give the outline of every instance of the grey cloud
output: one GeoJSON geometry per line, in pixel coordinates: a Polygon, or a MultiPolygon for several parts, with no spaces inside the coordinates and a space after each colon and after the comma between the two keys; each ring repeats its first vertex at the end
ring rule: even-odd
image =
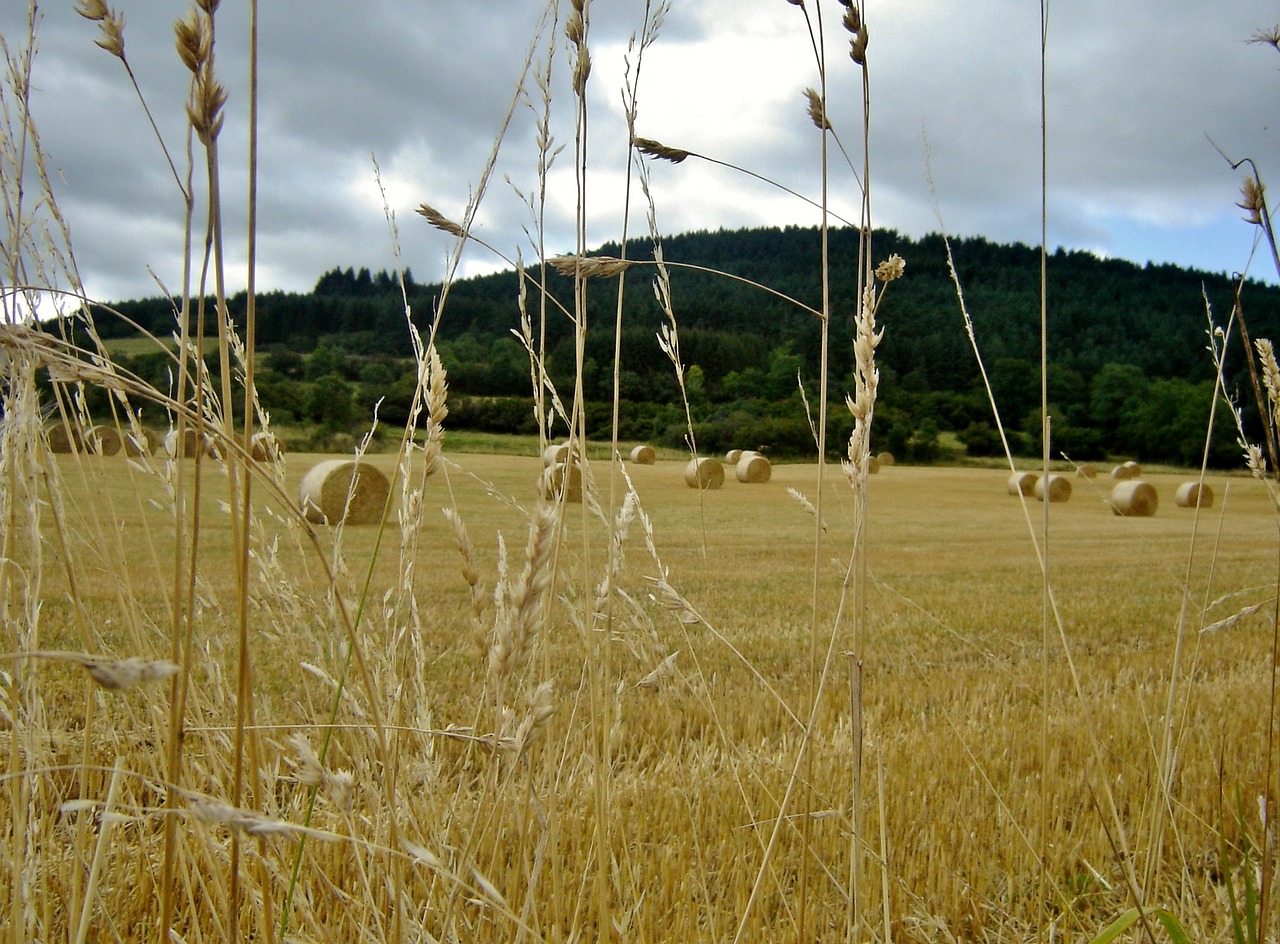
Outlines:
{"type": "MultiPolygon", "coordinates": [[[[448,242],[412,213],[420,200],[458,217],[478,185],[543,5],[444,0],[375,0],[359,4],[317,0],[261,5],[259,205],[260,285],[303,290],[332,265],[391,268],[391,241],[372,183],[375,153],[400,227],[404,261],[421,281],[439,277],[448,242]]],[[[1121,4],[1083,0],[1051,11],[1048,64],[1050,238],[1102,249],[1123,242],[1108,231],[1114,219],[1166,226],[1171,246],[1180,227],[1231,214],[1239,177],[1213,149],[1210,138],[1234,157],[1256,156],[1264,175],[1275,177],[1280,146],[1273,105],[1280,72],[1276,51],[1244,42],[1277,17],[1271,0],[1240,0],[1207,16],[1194,0],[1121,4]]],[[[937,227],[925,174],[926,135],[940,207],[954,233],[1020,241],[1038,240],[1040,187],[1038,9],[1019,0],[871,6],[872,170],[878,222],[918,236],[937,227]]],[[[162,154],[119,64],[93,45],[94,29],[66,3],[44,6],[33,103],[83,269],[95,293],[151,293],[147,266],[175,270],[182,207],[162,154]]],[[[640,93],[640,133],[661,138],[676,118],[693,140],[671,140],[817,196],[817,134],[805,114],[801,90],[818,82],[800,8],[774,0],[675,2],[653,50],[681,64],[660,107],[640,93]],[[779,41],[758,59],[719,61],[706,45],[726,36],[779,41]]],[[[626,39],[640,27],[643,4],[596,3],[591,34],[594,69],[590,91],[591,239],[617,238],[621,224],[621,183],[628,156],[619,96],[626,39]]],[[[690,164],[654,166],[654,192],[663,229],[814,222],[812,209],[736,172],[690,164]]],[[[123,1],[128,55],[175,158],[181,159],[186,76],[173,51],[172,22],[186,7],[123,1]]],[[[243,11],[224,3],[219,21],[218,69],[231,94],[221,147],[229,254],[243,256],[246,65],[243,11]]],[[[528,212],[503,178],[530,192],[535,185],[532,113],[517,107],[479,216],[482,235],[509,255],[527,242],[528,212]]],[[[569,149],[558,159],[548,240],[557,251],[573,245],[571,168],[574,126],[563,37],[541,39],[538,58],[555,42],[553,135],[569,149]]],[[[849,62],[832,4],[825,6],[831,115],[848,147],[859,147],[861,73],[849,62]]],[[[12,45],[22,35],[25,3],[0,3],[0,29],[12,45]]],[[[833,201],[847,209],[858,203],[852,176],[833,158],[833,201]]],[[[1227,266],[1190,230],[1182,263],[1227,266]]],[[[493,266],[492,255],[469,249],[470,265],[493,266]]],[[[632,212],[631,233],[643,232],[643,206],[632,212]]]]}

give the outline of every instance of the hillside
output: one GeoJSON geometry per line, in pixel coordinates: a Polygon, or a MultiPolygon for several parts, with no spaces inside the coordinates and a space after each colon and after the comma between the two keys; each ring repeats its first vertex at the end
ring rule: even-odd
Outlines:
{"type": "MultiPolygon", "coordinates": [[[[1133,455],[1149,460],[1197,461],[1214,380],[1207,344],[1206,297],[1216,324],[1225,325],[1232,308],[1232,285],[1225,277],[1168,266],[1145,266],[1062,250],[1048,257],[1048,337],[1055,443],[1075,458],[1133,455]]],[[[691,264],[750,279],[815,308],[821,296],[817,229],[761,229],[681,234],[664,240],[683,359],[691,374],[699,443],[705,452],[749,442],[788,456],[812,453],[813,445],[795,389],[798,372],[810,397],[816,393],[820,323],[809,311],[740,281],[680,267],[691,264]]],[[[269,356],[260,377],[263,400],[277,418],[338,428],[363,422],[373,401],[383,396],[382,418],[393,424],[406,408],[413,378],[404,361],[409,348],[398,282],[386,273],[335,269],[321,276],[312,294],[267,293],[258,297],[257,339],[269,356]]],[[[874,258],[897,253],[907,260],[906,277],[892,285],[881,310],[881,406],[876,420],[882,446],[920,461],[938,457],[938,432],[951,430],[977,455],[996,449],[992,419],[938,235],[913,240],[892,232],[875,233],[874,258]]],[[[1005,422],[1021,451],[1038,451],[1040,272],[1038,249],[971,238],[951,244],[965,299],[1005,422]]],[[[510,271],[454,283],[440,322],[438,343],[451,380],[451,422],[458,428],[530,430],[528,357],[510,332],[519,326],[517,275],[510,271]]],[[[671,367],[654,339],[663,318],[651,290],[653,268],[639,265],[626,275],[620,369],[624,437],[680,445],[684,418],[671,367]]],[[[856,232],[844,228],[831,233],[833,326],[829,369],[837,444],[848,423],[842,403],[850,382],[856,232]]],[[[600,424],[612,392],[616,282],[589,283],[585,382],[591,418],[600,424]]],[[[1240,295],[1253,337],[1280,336],[1280,289],[1250,281],[1240,295]]],[[[570,322],[554,312],[547,319],[547,347],[553,378],[566,390],[574,367],[570,322]]],[[[118,304],[128,316],[166,336],[172,329],[172,308],[164,298],[118,304]]],[[[426,331],[442,287],[417,283],[406,278],[415,323],[426,331]]],[[[1245,390],[1241,344],[1233,332],[1227,359],[1231,393],[1245,390]]],[[[1215,460],[1236,464],[1235,437],[1224,426],[1215,460]]],[[[549,294],[562,301],[571,298],[567,279],[548,273],[549,294]]],[[[627,245],[629,259],[653,259],[647,239],[627,245]]],[[[618,256],[621,247],[606,243],[598,252],[618,256]]],[[[233,318],[244,310],[241,297],[232,300],[233,318]]],[[[536,295],[527,302],[537,321],[536,295]]]]}

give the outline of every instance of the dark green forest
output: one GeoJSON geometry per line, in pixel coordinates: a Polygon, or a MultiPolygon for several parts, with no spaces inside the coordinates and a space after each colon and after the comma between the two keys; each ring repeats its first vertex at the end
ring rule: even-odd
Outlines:
{"type": "MultiPolygon", "coordinates": [[[[1198,465],[1214,388],[1214,366],[1208,349],[1210,323],[1227,328],[1237,287],[1225,276],[1058,251],[1047,257],[1048,388],[1055,450],[1078,460],[1118,457],[1198,465]]],[[[694,265],[750,279],[813,308],[821,307],[820,235],[816,227],[687,233],[663,239],[698,445],[705,454],[736,447],[763,448],[777,458],[813,457],[816,450],[796,377],[816,410],[821,324],[811,311],[741,281],[675,265],[694,265]]],[[[382,422],[396,427],[407,420],[415,379],[400,279],[389,273],[338,267],[320,276],[311,294],[272,292],[256,297],[257,379],[261,401],[275,422],[328,432],[358,432],[368,426],[376,402],[382,422]]],[[[999,455],[1001,447],[939,235],[915,239],[879,230],[872,240],[875,261],[896,253],[906,260],[906,277],[889,285],[878,317],[885,334],[876,356],[881,373],[873,447],[919,463],[956,458],[955,441],[971,456],[999,455]]],[[[953,256],[1000,413],[1017,454],[1040,453],[1040,254],[1037,248],[970,238],[952,240],[953,256]]],[[[536,432],[529,357],[518,339],[520,284],[515,271],[454,282],[441,311],[436,342],[450,378],[450,428],[514,433],[536,432]]],[[[680,448],[686,440],[684,413],[671,364],[656,342],[663,316],[653,294],[654,267],[638,263],[625,274],[619,382],[622,439],[680,448]]],[[[830,233],[832,322],[829,362],[831,454],[838,457],[852,425],[843,400],[852,383],[857,232],[841,228],[830,233]]],[[[618,279],[588,281],[585,380],[588,434],[606,439],[611,423],[618,279]]],[[[568,400],[574,374],[573,329],[568,316],[547,304],[546,349],[551,378],[568,400]]],[[[1280,288],[1249,280],[1240,288],[1239,305],[1253,338],[1280,335],[1280,288]]],[[[1248,425],[1259,428],[1240,335],[1233,329],[1229,335],[1226,382],[1248,425]]],[[[175,330],[175,306],[162,297],[109,306],[161,338],[175,330]]],[[[426,336],[443,294],[439,284],[418,284],[407,271],[404,280],[413,322],[426,336]]],[[[1241,464],[1230,410],[1219,409],[1211,462],[1227,468],[1241,464]]],[[[161,353],[116,357],[122,366],[167,390],[169,360],[161,353]]],[[[127,336],[134,328],[101,309],[93,319],[103,338],[127,336]]],[[[528,272],[527,310],[538,335],[540,268],[528,272]]],[[[571,282],[548,270],[548,295],[570,307],[571,282]]],[[[627,259],[652,262],[652,243],[640,239],[626,246],[627,259]]],[[[229,302],[231,319],[242,323],[246,299],[242,294],[229,302]]],[[[617,257],[622,247],[606,243],[597,252],[617,257]]]]}

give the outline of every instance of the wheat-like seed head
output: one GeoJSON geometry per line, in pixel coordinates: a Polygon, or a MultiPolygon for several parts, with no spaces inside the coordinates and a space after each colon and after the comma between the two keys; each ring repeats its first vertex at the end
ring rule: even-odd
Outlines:
{"type": "Polygon", "coordinates": [[[548,261],[560,274],[571,277],[579,274],[584,278],[610,278],[621,274],[633,265],[633,261],[604,256],[560,255],[551,257],[548,261]]]}
{"type": "Polygon", "coordinates": [[[1271,415],[1270,420],[1275,430],[1280,430],[1280,365],[1278,365],[1271,340],[1266,338],[1260,338],[1255,341],[1255,345],[1261,365],[1264,384],[1267,392],[1271,415]]]}
{"type": "Polygon", "coordinates": [[[807,100],[807,107],[808,113],[814,125],[824,131],[834,130],[826,114],[824,104],[818,92],[811,88],[805,88],[804,93],[807,100]]]}
{"type": "Polygon", "coordinates": [[[858,65],[865,67],[865,59],[869,36],[868,28],[865,22],[858,22],[856,33],[850,43],[850,58],[858,65]]]}
{"type": "Polygon", "coordinates": [[[889,258],[878,265],[875,271],[875,277],[882,282],[890,282],[902,277],[905,271],[905,262],[899,254],[893,253],[889,258]]]}
{"type": "Polygon", "coordinates": [[[633,142],[636,149],[646,155],[675,163],[680,163],[690,156],[690,152],[680,149],[666,146],[655,140],[641,137],[636,137],[633,142]]]}
{"type": "Polygon", "coordinates": [[[574,66],[573,87],[576,95],[581,99],[585,94],[585,88],[591,72],[591,57],[587,45],[579,45],[577,55],[574,66]]]}
{"type": "Polygon", "coordinates": [[[416,212],[424,217],[434,227],[442,231],[459,238],[465,238],[466,232],[463,227],[449,219],[428,204],[422,203],[416,212]]]}
{"type": "Polygon", "coordinates": [[[98,46],[117,58],[124,59],[124,18],[122,14],[111,9],[101,0],[81,0],[81,4],[76,10],[82,17],[99,23],[100,38],[95,41],[98,46]]]}
{"type": "Polygon", "coordinates": [[[207,29],[207,21],[192,9],[186,18],[176,21],[174,26],[176,47],[179,56],[186,68],[193,73],[197,73],[208,59],[212,44],[211,32],[207,29]]]}
{"type": "Polygon", "coordinates": [[[86,661],[82,664],[90,676],[98,685],[109,690],[121,690],[133,687],[144,683],[166,679],[177,673],[180,667],[175,663],[164,660],[144,660],[138,656],[119,660],[86,661]]]}
{"type": "Polygon", "coordinates": [[[1256,225],[1262,225],[1262,212],[1265,206],[1265,187],[1253,176],[1245,176],[1242,182],[1242,200],[1236,204],[1249,213],[1245,220],[1256,225]]]}
{"type": "Polygon", "coordinates": [[[221,84],[209,76],[207,70],[202,70],[198,77],[192,92],[192,98],[187,107],[188,119],[199,140],[207,147],[213,143],[220,133],[225,116],[221,113],[228,96],[221,84]]]}

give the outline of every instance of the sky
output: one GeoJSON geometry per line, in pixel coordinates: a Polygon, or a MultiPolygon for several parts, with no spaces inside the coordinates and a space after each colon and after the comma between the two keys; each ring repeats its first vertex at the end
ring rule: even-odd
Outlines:
{"type": "MultiPolygon", "coordinates": [[[[536,67],[552,59],[550,131],[559,150],[548,173],[544,221],[548,254],[575,250],[575,112],[563,23],[544,28],[545,0],[277,0],[260,4],[257,289],[308,292],[330,268],[409,269],[418,283],[442,278],[455,242],[413,212],[424,201],[457,220],[477,194],[476,236],[459,261],[461,276],[490,271],[536,256],[531,198],[539,189],[535,120],[543,107],[536,84],[511,108],[529,50],[536,67]],[[492,174],[483,176],[510,111],[492,174]]],[[[1280,24],[1280,0],[1179,0],[1074,0],[1049,4],[1045,68],[1047,244],[1145,263],[1149,260],[1279,281],[1266,251],[1251,257],[1257,232],[1239,208],[1241,175],[1230,162],[1252,157],[1264,181],[1280,179],[1280,51],[1248,39],[1280,24]]],[[[628,213],[626,126],[622,95],[629,69],[639,102],[635,133],[710,158],[647,164],[659,232],[819,223],[817,209],[760,177],[816,200],[821,194],[821,136],[807,115],[804,90],[820,83],[804,11],[786,0],[674,0],[653,42],[641,50],[627,43],[643,25],[644,0],[596,0],[590,8],[586,125],[585,246],[647,233],[646,202],[633,181],[628,213]]],[[[866,0],[870,110],[869,156],[873,223],[916,237],[935,232],[1039,245],[1042,195],[1040,5],[1030,0],[866,0]]],[[[183,203],[165,151],[185,174],[187,73],[174,53],[173,24],[189,7],[175,0],[115,0],[125,19],[125,53],[158,128],[161,144],[120,61],[95,46],[98,28],[61,0],[38,3],[30,104],[77,268],[89,297],[108,302],[177,291],[183,282],[183,203]]],[[[228,92],[219,162],[229,290],[246,286],[248,3],[223,0],[217,16],[216,69],[228,92]]],[[[862,166],[862,84],[833,0],[805,0],[827,39],[828,115],[840,141],[862,166]]],[[[833,210],[854,219],[859,183],[833,145],[829,192],[833,210]]],[[[27,0],[2,0],[0,26],[11,59],[27,46],[27,0]]]]}

